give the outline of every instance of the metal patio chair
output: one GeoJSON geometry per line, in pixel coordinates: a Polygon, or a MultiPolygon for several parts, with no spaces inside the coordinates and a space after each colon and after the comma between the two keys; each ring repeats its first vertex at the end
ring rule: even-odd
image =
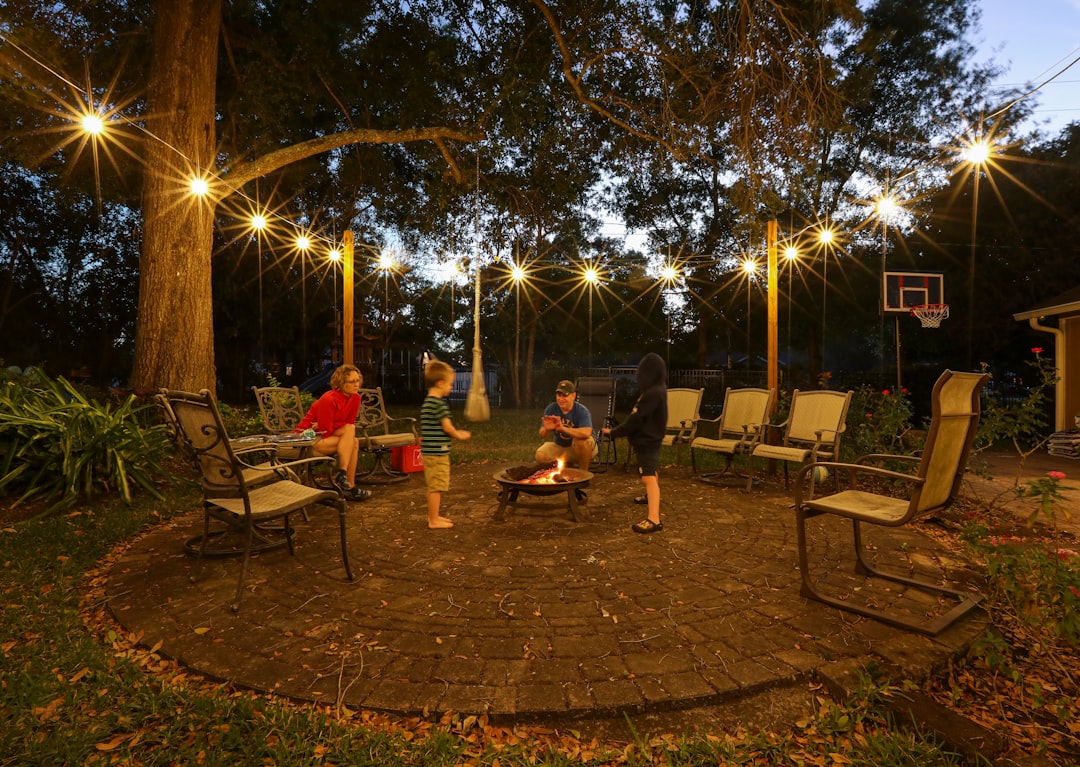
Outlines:
{"type": "MultiPolygon", "coordinates": [[[[292,440],[296,427],[308,411],[298,387],[256,387],[252,386],[265,431],[270,436],[265,440],[275,444],[279,459],[288,461],[305,459],[314,456],[308,441],[292,440]]],[[[324,461],[307,463],[302,474],[305,483],[327,490],[335,489],[332,478],[337,463],[324,461]]],[[[234,446],[239,440],[233,440],[234,446]]]]}
{"type": "Polygon", "coordinates": [[[783,461],[785,489],[790,489],[789,463],[803,464],[808,461],[835,460],[839,457],[840,440],[845,428],[847,414],[853,393],[828,390],[802,391],[795,389],[792,395],[788,418],[779,425],[765,424],[766,429],[782,430],[782,437],[779,444],[769,444],[767,431],[763,441],[755,446],[749,456],[747,490],[753,486],[753,458],[783,461]]]}
{"type": "Polygon", "coordinates": [[[953,372],[946,370],[935,384],[932,395],[932,419],[921,456],[867,455],[853,463],[823,462],[811,463],[801,470],[794,487],[799,565],[802,579],[801,592],[804,596],[844,610],[870,617],[895,626],[935,636],[975,607],[981,599],[981,595],[940,585],[923,578],[912,577],[894,572],[900,568],[909,569],[911,564],[898,562],[887,572],[870,564],[865,556],[860,524],[899,527],[942,510],[952,504],[960,488],[981,414],[980,391],[990,377],[986,374],[953,372]],[[856,572],[955,600],[957,604],[940,617],[915,621],[870,605],[857,604],[857,595],[831,596],[825,594],[811,581],[808,561],[806,520],[820,515],[834,515],[852,520],[856,572]],[[804,497],[804,476],[819,465],[846,476],[848,488],[834,494],[813,498],[804,497]],[[917,462],[912,474],[894,471],[869,464],[886,460],[917,462]],[[896,497],[878,492],[882,484],[891,480],[901,483],[903,490],[896,497]],[[858,479],[875,480],[872,490],[857,489],[858,479]]]}
{"type": "Polygon", "coordinates": [[[206,389],[196,393],[162,389],[157,400],[166,405],[199,471],[203,494],[204,519],[203,532],[185,544],[186,550],[197,552],[200,572],[205,556],[243,555],[231,610],[239,611],[247,569],[252,553],[286,545],[292,555],[294,547],[290,514],[318,504],[338,511],[342,562],[349,581],[354,579],[348,559],[345,519],[346,504],[341,492],[317,489],[301,483],[294,470],[298,464],[330,460],[324,456],[286,464],[276,461],[274,444],[266,443],[249,450],[270,454],[270,461],[259,466],[246,463],[229,440],[214,396],[206,389]],[[239,535],[240,542],[236,546],[210,547],[230,533],[239,535]],[[214,521],[221,525],[212,530],[214,521]]]}
{"type": "Polygon", "coordinates": [[[616,379],[612,377],[581,377],[576,380],[577,401],[589,410],[592,419],[594,435],[598,448],[597,460],[590,465],[590,470],[597,474],[607,471],[606,467],[617,462],[617,448],[615,440],[609,435],[603,435],[602,428],[612,428],[615,422],[614,416],[616,387],[616,379]]]}
{"type": "Polygon", "coordinates": [[[356,484],[384,484],[405,481],[411,474],[394,469],[391,463],[392,449],[420,444],[420,435],[416,419],[411,417],[390,417],[386,411],[382,388],[359,389],[361,403],[356,422],[356,435],[360,451],[371,455],[375,458],[371,468],[362,474],[357,472],[356,484]]]}
{"type": "Polygon", "coordinates": [[[712,419],[699,419],[695,426],[696,432],[690,443],[692,468],[698,479],[709,484],[724,484],[728,476],[742,477],[734,471],[734,460],[737,455],[749,455],[760,442],[773,407],[776,393],[775,389],[746,388],[734,389],[729,387],[725,392],[723,408],[719,417],[712,419]],[[725,460],[725,467],[720,471],[698,472],[698,461],[697,454],[702,451],[721,454],[725,460]]]}
{"type": "Polygon", "coordinates": [[[705,389],[681,388],[667,388],[667,426],[662,445],[676,447],[676,463],[680,462],[682,445],[689,445],[695,436],[700,414],[700,408],[705,389]]]}

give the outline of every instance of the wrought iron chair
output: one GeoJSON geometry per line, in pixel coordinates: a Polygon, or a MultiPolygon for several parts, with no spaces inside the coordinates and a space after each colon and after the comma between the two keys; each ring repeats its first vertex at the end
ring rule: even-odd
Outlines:
{"type": "Polygon", "coordinates": [[[935,636],[976,606],[982,595],[943,586],[928,580],[884,571],[871,565],[865,557],[860,525],[864,523],[898,528],[920,518],[940,511],[952,504],[960,488],[981,414],[980,391],[990,377],[986,374],[958,373],[946,370],[935,384],[932,395],[932,419],[921,456],[867,455],[852,463],[824,462],[812,463],[802,469],[794,488],[799,564],[802,580],[801,593],[807,597],[841,609],[870,617],[895,626],[935,636]],[[857,604],[853,594],[841,598],[826,595],[811,581],[808,561],[806,520],[819,515],[834,515],[852,520],[856,567],[856,572],[914,588],[932,595],[955,599],[958,603],[944,614],[934,618],[914,620],[869,605],[857,604]],[[804,497],[804,476],[819,466],[847,475],[848,489],[823,497],[804,497]],[[874,480],[876,490],[884,481],[897,480],[904,488],[899,497],[856,488],[859,477],[874,480]],[[886,460],[917,462],[914,473],[908,474],[869,464],[886,460]]]}
{"type": "Polygon", "coordinates": [[[261,417],[265,430],[270,434],[294,433],[296,425],[304,418],[306,411],[299,389],[295,387],[253,387],[252,389],[259,407],[261,417]]]}
{"type": "Polygon", "coordinates": [[[595,473],[605,472],[607,466],[617,462],[617,448],[614,438],[603,434],[602,429],[612,427],[615,422],[614,416],[616,387],[616,379],[612,377],[581,377],[576,380],[577,401],[587,408],[592,416],[594,435],[598,448],[597,460],[589,468],[595,473]]]}
{"type": "MultiPolygon", "coordinates": [[[[166,397],[159,393],[153,396],[167,424],[171,430],[174,441],[196,471],[200,468],[197,454],[178,420],[170,402],[166,397]]],[[[266,453],[265,446],[270,436],[264,434],[260,434],[229,440],[236,455],[258,454],[262,458],[266,453]]],[[[255,464],[249,464],[244,470],[245,480],[251,487],[274,478],[273,473],[266,470],[270,467],[270,462],[262,462],[255,464]]]]}
{"type": "Polygon", "coordinates": [[[737,455],[749,455],[760,443],[775,401],[776,389],[744,388],[735,390],[729,387],[725,392],[723,408],[720,416],[714,419],[699,419],[695,427],[695,436],[690,442],[692,469],[700,480],[710,484],[723,484],[727,476],[740,476],[733,471],[734,460],[737,455]],[[699,472],[697,455],[699,451],[717,453],[725,457],[725,467],[720,471],[699,472]]]}
{"type": "Polygon", "coordinates": [[[395,418],[387,414],[382,391],[381,387],[373,389],[359,389],[361,402],[356,424],[356,434],[360,451],[374,455],[373,465],[367,472],[357,475],[356,484],[383,484],[403,481],[409,478],[410,474],[393,469],[391,462],[391,451],[395,448],[420,444],[420,436],[416,419],[411,417],[395,418]]]}
{"type": "MultiPolygon", "coordinates": [[[[300,460],[312,457],[312,451],[309,444],[292,440],[296,427],[306,414],[307,408],[297,387],[256,387],[252,386],[264,428],[269,436],[263,439],[276,445],[278,457],[283,460],[300,460]]],[[[332,476],[336,463],[324,462],[309,462],[303,472],[304,481],[322,489],[333,490],[332,476]]],[[[234,447],[239,440],[233,440],[234,447]]]]}
{"type": "Polygon", "coordinates": [[[765,441],[755,446],[748,459],[748,471],[747,490],[753,486],[753,458],[760,458],[783,461],[785,489],[790,489],[788,463],[802,464],[808,461],[835,460],[839,457],[840,440],[845,428],[846,417],[853,393],[828,390],[802,391],[795,389],[792,395],[788,419],[779,425],[765,424],[766,429],[783,429],[783,435],[779,444],[769,444],[767,430],[765,441]]]}
{"type": "Polygon", "coordinates": [[[199,470],[203,494],[204,518],[203,532],[185,544],[186,550],[197,552],[200,570],[205,556],[241,554],[243,558],[231,610],[239,611],[247,569],[252,553],[284,545],[294,554],[293,533],[290,515],[314,505],[328,506],[338,511],[342,560],[348,580],[354,580],[348,558],[345,521],[346,504],[340,492],[323,490],[302,484],[293,470],[300,463],[331,460],[323,457],[285,464],[276,461],[274,444],[265,443],[250,450],[270,453],[271,460],[261,466],[244,463],[230,442],[215,399],[207,389],[196,393],[162,389],[157,399],[170,413],[199,470]],[[240,547],[209,548],[208,544],[230,533],[239,533],[240,547]],[[222,523],[218,529],[211,530],[213,521],[222,523]],[[281,527],[267,526],[280,519],[281,527]]]}

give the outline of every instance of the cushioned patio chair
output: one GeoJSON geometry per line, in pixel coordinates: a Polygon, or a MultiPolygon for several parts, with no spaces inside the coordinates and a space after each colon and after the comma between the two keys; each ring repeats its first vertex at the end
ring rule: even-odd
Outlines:
{"type": "Polygon", "coordinates": [[[761,441],[765,425],[770,417],[775,399],[775,389],[748,388],[734,389],[729,387],[725,392],[724,404],[720,416],[714,419],[699,419],[695,425],[695,434],[690,443],[692,469],[700,480],[710,484],[724,484],[726,479],[731,476],[740,477],[733,469],[734,460],[737,455],[749,455],[761,441]],[[698,452],[717,453],[725,458],[724,470],[698,473],[698,452]]]}
{"type": "Polygon", "coordinates": [[[792,395],[788,417],[785,422],[777,425],[767,424],[763,441],[755,446],[749,457],[747,489],[751,488],[753,480],[753,458],[783,461],[785,488],[790,489],[789,463],[803,464],[809,461],[838,459],[841,437],[844,431],[847,414],[853,393],[827,390],[803,391],[796,389],[792,395]],[[782,437],[778,444],[769,444],[769,429],[782,430],[782,437]]]}
{"type": "Polygon", "coordinates": [[[361,404],[356,422],[356,434],[360,451],[372,455],[374,460],[370,470],[356,476],[356,484],[383,484],[403,481],[409,478],[410,474],[394,469],[391,462],[391,453],[394,448],[417,445],[421,442],[416,419],[411,417],[395,418],[387,414],[382,391],[380,387],[373,389],[360,389],[361,404]]]}
{"type": "Polygon", "coordinates": [[[615,441],[610,435],[604,435],[601,430],[605,428],[611,428],[614,424],[616,381],[615,377],[581,377],[576,380],[577,401],[589,410],[592,420],[594,435],[598,448],[597,460],[590,464],[590,469],[595,473],[601,473],[607,470],[607,466],[617,462],[617,449],[615,441]]]}
{"type": "Polygon", "coordinates": [[[186,445],[191,451],[199,471],[203,494],[204,522],[202,535],[185,543],[185,549],[197,551],[200,569],[206,555],[243,555],[231,610],[238,612],[243,594],[246,574],[252,553],[285,545],[294,554],[293,531],[290,514],[320,504],[338,512],[342,561],[348,580],[354,580],[348,558],[345,521],[346,503],[339,491],[322,490],[302,484],[294,470],[301,463],[332,460],[322,457],[286,464],[275,461],[275,445],[267,443],[253,449],[271,456],[270,461],[260,466],[245,463],[230,442],[215,399],[207,389],[194,393],[162,389],[157,400],[167,405],[186,445]],[[233,547],[210,548],[211,541],[217,543],[230,533],[239,535],[239,543],[233,547]]]}
{"type": "Polygon", "coordinates": [[[980,392],[989,378],[987,374],[957,373],[946,370],[935,384],[932,395],[932,419],[921,456],[867,455],[853,463],[825,462],[811,463],[801,470],[794,489],[799,565],[802,579],[801,592],[804,596],[844,610],[870,617],[895,626],[935,636],[975,607],[982,595],[943,586],[926,579],[902,575],[895,570],[911,568],[907,561],[892,563],[889,573],[870,564],[864,554],[861,524],[899,527],[947,508],[954,500],[960,488],[981,415],[980,392]],[[821,515],[832,515],[852,520],[856,572],[907,586],[956,601],[952,608],[939,617],[916,620],[879,608],[858,603],[858,595],[850,594],[839,597],[826,595],[810,578],[807,545],[807,519],[821,515]],[[819,466],[846,476],[848,488],[834,494],[818,497],[804,497],[804,476],[819,466]],[[898,472],[870,464],[887,460],[916,463],[913,473],[898,472]],[[889,481],[898,481],[904,489],[892,495],[884,495],[879,489],[889,481]],[[857,483],[861,478],[873,481],[872,489],[859,489],[857,483]]]}

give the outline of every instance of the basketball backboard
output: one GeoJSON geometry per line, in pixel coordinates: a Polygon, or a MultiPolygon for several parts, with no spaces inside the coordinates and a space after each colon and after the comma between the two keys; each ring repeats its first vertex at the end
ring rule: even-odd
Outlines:
{"type": "Polygon", "coordinates": [[[943,277],[941,273],[886,271],[884,275],[883,286],[883,306],[884,312],[910,314],[912,307],[927,304],[944,304],[943,277]]]}

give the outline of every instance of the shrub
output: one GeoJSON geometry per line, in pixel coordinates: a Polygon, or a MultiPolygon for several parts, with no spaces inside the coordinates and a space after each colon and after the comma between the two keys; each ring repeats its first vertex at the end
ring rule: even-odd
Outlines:
{"type": "Polygon", "coordinates": [[[16,504],[36,496],[53,501],[48,510],[69,507],[100,492],[117,494],[130,504],[133,485],[141,486],[157,496],[154,477],[165,472],[161,462],[168,453],[170,434],[164,425],[151,425],[146,411],[151,407],[142,403],[132,394],[120,403],[92,401],[63,378],[53,381],[37,370],[31,369],[25,375],[9,376],[0,385],[0,493],[20,493],[16,504]]]}
{"type": "MultiPolygon", "coordinates": [[[[991,609],[1008,613],[1027,626],[1060,638],[1073,646],[1080,646],[1080,554],[1055,542],[1029,541],[1017,537],[988,535],[980,519],[968,533],[968,538],[987,559],[991,609]]],[[[1050,471],[1046,476],[1011,489],[1016,501],[1034,503],[1026,522],[1031,526],[1040,515],[1055,529],[1057,513],[1069,516],[1064,509],[1065,493],[1075,490],[1060,483],[1066,478],[1062,472],[1050,471]]],[[[993,510],[989,508],[984,510],[984,516],[993,510]]]]}
{"type": "Polygon", "coordinates": [[[1043,355],[1041,349],[1032,349],[1035,359],[1026,363],[1035,370],[1036,383],[1030,388],[1022,401],[1017,404],[1003,404],[992,398],[984,398],[981,418],[975,444],[976,450],[983,450],[1002,440],[1008,440],[1023,460],[1044,444],[1050,437],[1046,416],[1047,408],[1051,400],[1058,377],[1053,358],[1043,355]]]}
{"type": "Polygon", "coordinates": [[[904,439],[912,429],[911,421],[913,410],[907,390],[880,390],[864,386],[854,391],[847,418],[847,433],[842,444],[846,456],[859,456],[874,453],[905,453],[904,439]]]}

